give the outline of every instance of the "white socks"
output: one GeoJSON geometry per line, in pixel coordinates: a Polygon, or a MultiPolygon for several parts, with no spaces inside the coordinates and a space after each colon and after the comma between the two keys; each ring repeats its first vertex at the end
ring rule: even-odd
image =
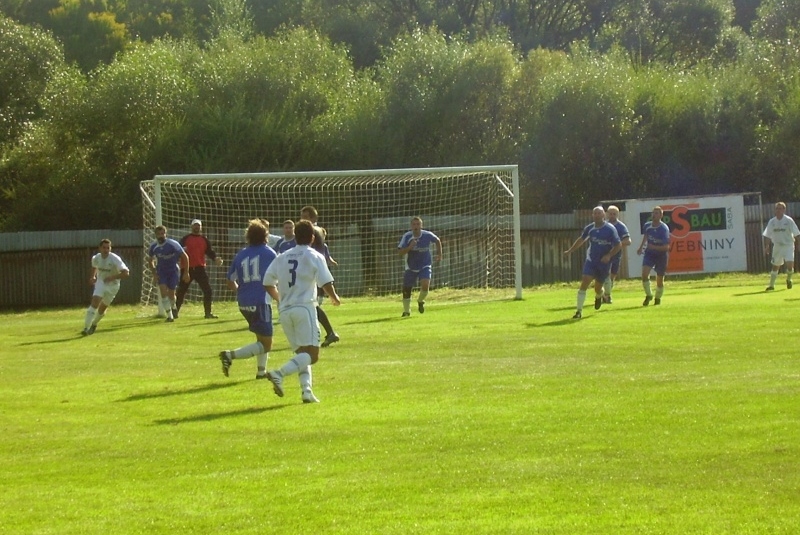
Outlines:
{"type": "Polygon", "coordinates": [[[604,281],[603,286],[605,294],[610,295],[613,287],[613,282],[614,284],[613,278],[612,280],[610,276],[604,281]]]}
{"type": "Polygon", "coordinates": [[[302,392],[310,392],[312,389],[312,374],[311,370],[313,366],[309,365],[299,371],[299,380],[302,392]]]}
{"type": "Polygon", "coordinates": [[[281,367],[279,371],[283,377],[297,373],[298,373],[305,368],[311,365],[311,356],[307,353],[299,353],[281,367]]]}
{"type": "Polygon", "coordinates": [[[642,283],[646,296],[651,297],[652,297],[651,282],[649,278],[644,280],[643,281],[642,283]]]}
{"type": "Polygon", "coordinates": [[[584,290],[579,290],[577,293],[577,311],[582,311],[583,306],[586,298],[586,291],[584,290]]]}
{"type": "Polygon", "coordinates": [[[85,329],[89,329],[94,319],[96,313],[99,310],[91,306],[89,306],[86,312],[85,319],[85,329]]]}
{"type": "Polygon", "coordinates": [[[409,298],[405,298],[402,300],[403,304],[403,309],[404,313],[409,313],[410,315],[410,307],[411,299],[409,298]]]}
{"type": "Polygon", "coordinates": [[[256,355],[260,355],[264,353],[264,348],[261,342],[257,342],[242,347],[237,349],[231,350],[231,357],[234,359],[243,359],[252,357],[256,355]]]}

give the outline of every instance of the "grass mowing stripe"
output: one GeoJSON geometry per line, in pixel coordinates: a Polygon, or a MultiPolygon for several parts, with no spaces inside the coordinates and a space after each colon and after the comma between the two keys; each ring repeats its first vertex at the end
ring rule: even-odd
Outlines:
{"type": "MultiPolygon", "coordinates": [[[[526,289],[524,301],[510,301],[508,292],[443,290],[431,292],[424,314],[401,319],[400,297],[351,299],[329,313],[343,340],[324,350],[313,376],[320,405],[302,405],[296,377],[286,381],[286,398],[276,398],[265,381],[254,381],[255,360],[235,360],[229,379],[222,377],[217,352],[252,342],[233,304],[218,304],[219,321],[204,321],[201,306],[189,304],[174,324],[140,316],[138,307],[112,307],[93,337],[80,337],[82,309],[0,314],[0,401],[3,439],[0,443],[0,522],[5,533],[280,533],[298,531],[325,533],[793,533],[800,520],[798,457],[798,363],[791,311],[797,299],[784,289],[765,295],[763,278],[728,275],[697,280],[668,280],[662,306],[643,308],[641,284],[623,280],[614,289],[614,304],[585,309],[582,321],[572,321],[576,287],[564,285],[526,289]]],[[[291,355],[278,327],[269,367],[282,365],[291,355]]]]}

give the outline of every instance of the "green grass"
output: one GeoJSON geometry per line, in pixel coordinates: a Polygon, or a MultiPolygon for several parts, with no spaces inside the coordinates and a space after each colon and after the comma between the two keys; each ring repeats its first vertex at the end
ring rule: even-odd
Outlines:
{"type": "MultiPolygon", "coordinates": [[[[0,315],[0,532],[20,534],[257,533],[425,534],[724,533],[796,533],[800,518],[800,367],[797,314],[800,290],[764,293],[765,277],[723,276],[697,280],[669,280],[662,306],[641,308],[642,290],[635,281],[619,284],[612,304],[595,313],[589,297],[582,321],[573,321],[575,285],[526,289],[523,301],[510,300],[511,292],[433,291],[424,314],[401,320],[399,297],[346,299],[341,308],[326,307],[343,340],[325,350],[313,374],[319,405],[302,405],[296,376],[286,382],[286,398],[277,398],[266,381],[255,381],[255,360],[235,361],[229,378],[222,377],[217,353],[254,340],[232,304],[218,304],[219,321],[203,320],[200,306],[189,306],[174,325],[141,315],[139,307],[112,307],[95,335],[82,339],[83,308],[0,315]]],[[[269,367],[282,365],[291,355],[279,327],[269,367]]]]}

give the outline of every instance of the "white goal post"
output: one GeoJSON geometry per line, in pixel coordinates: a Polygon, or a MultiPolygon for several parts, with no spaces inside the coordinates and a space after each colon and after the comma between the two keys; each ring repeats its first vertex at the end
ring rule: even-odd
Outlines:
{"type": "MultiPolygon", "coordinates": [[[[158,225],[166,225],[169,237],[178,240],[189,231],[191,219],[198,218],[215,251],[228,263],[239,249],[245,246],[245,229],[250,218],[262,218],[270,221],[270,233],[280,236],[283,222],[288,219],[296,221],[303,206],[312,205],[319,211],[319,225],[327,229],[330,253],[339,265],[333,268],[338,293],[345,296],[400,293],[404,261],[397,253],[397,245],[414,215],[423,218],[423,227],[437,234],[443,242],[443,261],[434,263],[431,288],[515,288],[515,299],[522,297],[521,250],[518,167],[514,165],[487,166],[373,170],[179,175],[159,175],[140,184],[143,210],[143,245],[146,251],[154,239],[153,228],[158,225]]],[[[208,262],[215,301],[236,299],[225,285],[224,273],[227,266],[219,268],[208,262]]],[[[159,303],[149,268],[144,262],[141,302],[145,306],[159,303]]],[[[200,300],[199,288],[194,283],[186,300],[200,300]]]]}

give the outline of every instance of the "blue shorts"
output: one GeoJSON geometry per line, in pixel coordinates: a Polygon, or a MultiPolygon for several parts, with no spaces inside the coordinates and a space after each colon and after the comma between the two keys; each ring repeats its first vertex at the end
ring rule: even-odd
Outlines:
{"type": "Polygon", "coordinates": [[[642,265],[644,267],[650,267],[656,271],[657,275],[661,276],[665,275],[668,261],[668,252],[652,251],[645,250],[642,265]]]}
{"type": "Polygon", "coordinates": [[[618,254],[613,257],[612,258],[610,262],[610,273],[615,275],[619,273],[620,264],[622,255],[618,254]]]}
{"type": "Polygon", "coordinates": [[[596,280],[601,281],[605,281],[609,274],[610,270],[610,263],[604,263],[600,261],[596,261],[586,260],[583,269],[582,274],[586,276],[590,276],[596,280]]]}
{"type": "Polygon", "coordinates": [[[432,271],[430,265],[418,271],[406,270],[404,274],[403,283],[403,287],[407,288],[409,287],[413,287],[418,279],[421,280],[430,280],[432,275],[432,271]]]}
{"type": "Polygon", "coordinates": [[[250,331],[258,335],[269,337],[273,337],[273,327],[271,310],[271,306],[266,304],[254,306],[240,306],[239,310],[248,323],[250,331]]]}
{"type": "Polygon", "coordinates": [[[173,290],[177,288],[180,278],[180,272],[174,271],[165,273],[157,272],[158,276],[158,285],[165,285],[168,289],[173,290]]]}

